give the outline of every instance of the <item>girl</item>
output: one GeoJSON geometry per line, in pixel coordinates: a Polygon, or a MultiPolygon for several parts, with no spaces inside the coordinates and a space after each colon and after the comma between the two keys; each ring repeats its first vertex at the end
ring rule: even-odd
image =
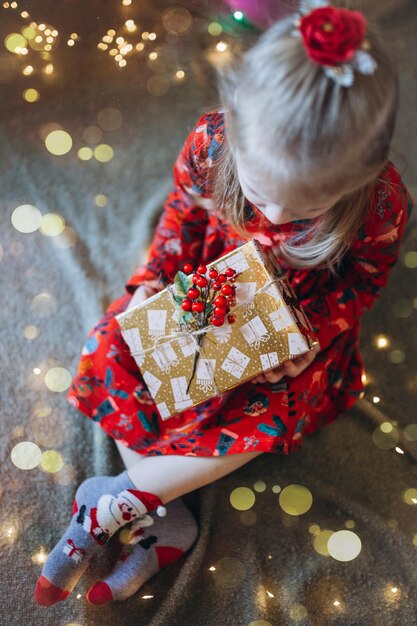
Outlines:
{"type": "Polygon", "coordinates": [[[397,169],[388,158],[398,103],[398,83],[395,69],[382,41],[368,26],[362,13],[339,8],[314,0],[316,8],[302,4],[301,15],[291,15],[268,29],[238,63],[222,74],[220,85],[223,109],[202,115],[187,139],[174,166],[174,184],[158,224],[146,266],[137,269],[126,285],[126,294],[112,303],[87,340],[67,400],[103,428],[115,441],[127,469],[117,477],[90,477],[78,487],[75,497],[71,523],[45,564],[35,590],[35,601],[46,606],[68,597],[93,555],[120,527],[124,545],[118,563],[109,577],[94,584],[86,597],[95,604],[128,597],[161,568],[176,559],[193,545],[198,533],[197,524],[180,497],[224,476],[264,452],[290,454],[301,448],[303,437],[329,424],[355,403],[362,391],[363,362],[358,347],[360,319],[378,297],[396,261],[412,203],[397,169]],[[122,338],[115,315],[139,303],[172,280],[184,263],[207,264],[254,237],[274,250],[319,338],[319,349],[264,374],[227,393],[162,422],[136,364],[122,338]]]}

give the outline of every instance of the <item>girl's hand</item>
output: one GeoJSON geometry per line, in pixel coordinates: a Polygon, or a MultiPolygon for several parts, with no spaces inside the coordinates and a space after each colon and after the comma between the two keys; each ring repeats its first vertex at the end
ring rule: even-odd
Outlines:
{"type": "Polygon", "coordinates": [[[128,306],[126,310],[128,310],[133,307],[143,302],[157,292],[155,289],[146,285],[140,285],[133,294],[128,306]]]}
{"type": "Polygon", "coordinates": [[[294,378],[297,376],[310,365],[320,350],[320,344],[317,343],[312,350],[292,360],[287,361],[275,369],[269,370],[251,380],[252,383],[261,383],[265,382],[276,383],[284,376],[288,376],[294,378]]]}

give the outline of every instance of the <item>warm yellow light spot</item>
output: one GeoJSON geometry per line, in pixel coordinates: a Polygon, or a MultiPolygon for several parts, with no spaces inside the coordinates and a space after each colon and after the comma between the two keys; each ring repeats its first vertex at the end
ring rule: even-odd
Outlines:
{"type": "Polygon", "coordinates": [[[21,13],[21,17],[25,19],[28,17],[29,17],[29,13],[26,11],[22,11],[21,13]]]}
{"type": "Polygon", "coordinates": [[[135,46],[136,50],[141,51],[144,49],[144,45],[141,41],[141,43],[139,43],[135,46]]]}
{"type": "Polygon", "coordinates": [[[327,22],[323,24],[322,29],[327,32],[332,32],[334,29],[333,24],[329,22],[327,22]]]}
{"type": "Polygon", "coordinates": [[[361,377],[362,383],[365,385],[367,382],[367,377],[366,373],[363,373],[361,377]]]}
{"type": "Polygon", "coordinates": [[[413,269],[417,268],[417,251],[408,251],[404,256],[403,260],[403,264],[407,267],[411,269],[413,269]]]}
{"type": "Polygon", "coordinates": [[[305,620],[308,614],[307,610],[305,606],[301,604],[296,604],[289,608],[289,614],[291,619],[297,622],[298,621],[305,620]]]}
{"type": "Polygon", "coordinates": [[[72,146],[72,139],[70,135],[66,131],[60,130],[54,130],[48,134],[45,140],[45,145],[48,151],[52,154],[59,156],[65,155],[71,150],[72,146]]]}
{"type": "Polygon", "coordinates": [[[31,557],[32,562],[35,564],[41,565],[45,563],[47,559],[48,555],[45,551],[46,550],[42,547],[38,552],[34,553],[31,557]]]}
{"type": "Polygon", "coordinates": [[[99,194],[95,196],[94,201],[97,207],[103,207],[107,205],[107,200],[108,202],[107,196],[106,196],[102,194],[99,194]]]}
{"type": "Polygon", "coordinates": [[[143,40],[147,40],[149,37],[149,33],[148,31],[144,31],[141,36],[143,40]]]}
{"type": "Polygon", "coordinates": [[[393,425],[389,422],[383,422],[380,426],[381,431],[385,433],[389,433],[393,431],[393,425]]]}
{"type": "Polygon", "coordinates": [[[48,317],[56,312],[57,308],[57,302],[55,297],[51,293],[47,292],[41,292],[32,299],[31,304],[31,309],[34,314],[40,317],[48,317]]]}
{"type": "Polygon", "coordinates": [[[116,39],[116,43],[120,45],[122,45],[123,44],[125,40],[124,41],[124,37],[120,36],[117,38],[116,39]]]}
{"type": "Polygon", "coordinates": [[[45,450],[42,454],[41,460],[39,464],[40,468],[46,472],[52,474],[56,473],[61,470],[64,465],[63,455],[57,450],[45,450]]]}
{"type": "Polygon", "coordinates": [[[208,27],[208,31],[210,35],[215,36],[217,36],[221,34],[223,30],[222,25],[217,22],[211,22],[208,27]]]}
{"type": "Polygon", "coordinates": [[[417,489],[413,488],[406,488],[402,493],[402,499],[405,503],[409,505],[414,506],[417,504],[417,489]]]}
{"type": "Polygon", "coordinates": [[[112,148],[107,144],[99,144],[94,150],[94,156],[97,161],[105,163],[105,162],[109,162],[113,158],[114,154],[114,152],[112,148]]]}
{"type": "Polygon", "coordinates": [[[15,53],[19,53],[20,49],[25,48],[27,44],[27,40],[19,33],[12,33],[7,35],[4,41],[4,45],[9,52],[15,53]]]}
{"type": "Polygon", "coordinates": [[[183,79],[185,76],[185,72],[182,70],[178,70],[176,73],[176,78],[181,79],[183,79]]]}
{"type": "Polygon", "coordinates": [[[132,20],[127,20],[125,23],[126,29],[132,32],[136,31],[137,28],[135,24],[134,20],[130,19],[132,20]]]}
{"type": "Polygon", "coordinates": [[[48,36],[46,40],[49,43],[47,44],[52,44],[54,42],[54,38],[50,36],[48,36]]]}
{"type": "Polygon", "coordinates": [[[260,493],[265,491],[266,489],[266,485],[264,481],[257,481],[254,483],[254,487],[253,487],[255,491],[260,493]]]}
{"type": "Polygon", "coordinates": [[[70,373],[66,368],[60,367],[53,367],[48,370],[45,376],[45,383],[49,390],[58,393],[65,391],[70,387],[72,381],[72,377],[70,373]]]}
{"type": "Polygon", "coordinates": [[[60,215],[56,213],[48,213],[44,215],[43,214],[41,224],[39,229],[42,234],[49,237],[54,237],[62,233],[65,227],[65,222],[64,218],[60,215]]]}
{"type": "Polygon", "coordinates": [[[73,39],[71,39],[67,41],[67,45],[71,47],[74,46],[75,42],[73,39]]]}
{"type": "Polygon", "coordinates": [[[216,50],[219,52],[224,52],[227,48],[228,46],[226,42],[221,41],[216,44],[216,50]]]}
{"type": "Polygon", "coordinates": [[[36,35],[36,30],[29,26],[27,26],[21,30],[22,35],[28,40],[33,39],[36,35]]]}
{"type": "Polygon", "coordinates": [[[107,36],[108,35],[112,37],[114,37],[116,33],[117,32],[113,29],[109,29],[107,32],[107,36]]]}
{"type": "Polygon", "coordinates": [[[121,54],[119,54],[115,56],[115,60],[119,62],[123,59],[121,58],[123,58],[121,54]]]}
{"type": "Polygon", "coordinates": [[[52,74],[54,70],[54,68],[53,64],[49,63],[43,68],[43,72],[48,75],[52,74]]]}
{"type": "Polygon", "coordinates": [[[156,33],[152,33],[154,32],[150,33],[149,34],[149,40],[153,41],[155,40],[157,36],[156,33]]]}
{"type": "Polygon", "coordinates": [[[49,51],[53,48],[52,47],[50,44],[46,44],[44,48],[46,52],[47,51],[49,51]]]}
{"type": "Polygon", "coordinates": [[[122,0],[122,4],[125,6],[128,6],[132,4],[132,0],[122,0]]]}
{"type": "Polygon", "coordinates": [[[324,529],[314,534],[313,542],[313,546],[317,553],[325,556],[329,556],[327,545],[329,538],[333,535],[333,531],[328,529],[324,529]]]}
{"type": "Polygon", "coordinates": [[[33,367],[33,372],[35,375],[39,375],[41,372],[40,368],[35,367],[34,369],[33,367]]]}
{"type": "Polygon", "coordinates": [[[312,494],[308,488],[302,485],[294,484],[290,484],[282,490],[279,496],[279,503],[281,507],[287,514],[295,516],[304,514],[311,508],[313,500],[312,494]]]}
{"type": "Polygon", "coordinates": [[[127,65],[127,61],[124,59],[120,61],[119,64],[120,67],[125,67],[127,65]]]}
{"type": "Polygon", "coordinates": [[[28,470],[33,469],[39,465],[42,453],[39,447],[35,443],[28,441],[23,441],[14,446],[11,451],[11,460],[16,467],[23,470],[28,470]]]}
{"type": "Polygon", "coordinates": [[[35,38],[35,42],[37,43],[41,43],[43,41],[43,37],[41,35],[37,35],[35,38]]]}
{"type": "Polygon", "coordinates": [[[400,454],[404,454],[404,451],[400,448],[399,447],[395,447],[395,451],[400,454]]]}
{"type": "Polygon", "coordinates": [[[97,46],[99,49],[104,50],[104,51],[108,49],[108,45],[104,43],[99,43],[97,46]]]}
{"type": "Polygon", "coordinates": [[[386,336],[382,335],[379,335],[376,339],[376,344],[378,348],[383,349],[381,348],[386,348],[389,344],[389,340],[386,336]]]}
{"type": "Polygon", "coordinates": [[[238,487],[231,492],[230,497],[230,502],[232,507],[240,511],[245,511],[253,507],[256,500],[254,492],[250,489],[246,487],[238,487]]]}
{"type": "Polygon", "coordinates": [[[32,205],[26,204],[17,207],[13,212],[11,216],[11,221],[14,228],[21,233],[31,233],[36,231],[40,227],[42,219],[42,215],[38,208],[32,205]]]}
{"type": "Polygon", "coordinates": [[[27,66],[21,72],[25,75],[29,75],[33,73],[33,66],[29,66],[31,65],[27,66]]]}
{"type": "Polygon", "coordinates": [[[380,402],[380,398],[378,396],[374,396],[372,399],[372,400],[374,403],[378,403],[380,402]]]}
{"type": "Polygon", "coordinates": [[[33,325],[26,325],[23,330],[23,334],[25,338],[31,340],[36,339],[39,335],[39,328],[33,325]]]}
{"type": "Polygon", "coordinates": [[[70,37],[70,38],[75,40],[79,38],[78,37],[77,32],[76,34],[75,32],[71,34],[70,37]]]}
{"type": "Polygon", "coordinates": [[[149,55],[149,59],[152,60],[156,60],[158,56],[158,53],[156,52],[151,52],[149,55]]]}
{"type": "Polygon", "coordinates": [[[52,32],[52,34],[55,38],[56,37],[58,36],[58,32],[55,28],[52,32]]]}
{"type": "Polygon", "coordinates": [[[110,56],[114,56],[118,54],[118,49],[113,48],[113,49],[110,50],[109,53],[110,56]]]}
{"type": "Polygon", "coordinates": [[[82,147],[77,151],[77,155],[79,159],[85,161],[89,160],[93,158],[94,154],[93,150],[89,147],[82,147]]]}
{"type": "Polygon", "coordinates": [[[32,88],[29,88],[23,91],[23,97],[26,101],[31,103],[36,101],[39,100],[40,95],[38,91],[37,90],[32,88]]]}

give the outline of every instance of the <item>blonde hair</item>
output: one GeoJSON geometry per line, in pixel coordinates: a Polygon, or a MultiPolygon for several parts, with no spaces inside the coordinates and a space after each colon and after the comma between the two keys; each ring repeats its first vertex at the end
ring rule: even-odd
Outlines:
{"type": "Polygon", "coordinates": [[[374,74],[364,75],[355,71],[355,83],[347,89],[325,75],[322,67],[308,58],[301,40],[290,35],[296,15],[289,15],[262,34],[256,43],[231,65],[218,70],[221,105],[217,110],[224,109],[226,132],[223,142],[216,155],[211,172],[214,200],[220,212],[236,231],[247,238],[249,233],[245,227],[245,198],[239,182],[233,151],[238,148],[240,153],[249,155],[258,168],[274,180],[278,178],[293,182],[308,197],[309,190],[320,188],[326,194],[333,195],[341,190],[344,195],[312,224],[281,244],[277,253],[289,266],[297,268],[326,267],[333,273],[371,210],[372,189],[377,181],[386,182],[377,176],[388,159],[396,118],[399,89],[396,69],[382,39],[368,22],[367,37],[371,47],[370,51],[378,66],[374,74]]]}

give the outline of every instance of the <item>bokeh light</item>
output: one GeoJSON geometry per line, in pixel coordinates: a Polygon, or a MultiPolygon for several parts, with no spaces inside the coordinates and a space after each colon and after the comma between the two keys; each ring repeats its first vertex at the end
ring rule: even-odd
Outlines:
{"type": "Polygon", "coordinates": [[[94,151],[89,147],[82,147],[77,151],[77,155],[80,160],[85,161],[92,159],[94,155],[94,151]]]}
{"type": "Polygon", "coordinates": [[[385,422],[376,428],[375,428],[372,434],[372,440],[375,446],[380,449],[386,450],[394,448],[397,444],[400,438],[398,430],[394,426],[388,422],[385,422]]]}
{"type": "Polygon", "coordinates": [[[97,161],[105,163],[113,159],[114,154],[113,149],[107,144],[99,144],[94,150],[94,156],[97,161]]]}
{"type": "Polygon", "coordinates": [[[39,465],[40,468],[47,473],[51,473],[52,474],[60,471],[64,465],[64,460],[62,455],[59,451],[55,450],[47,450],[42,453],[42,456],[39,465]]]}
{"type": "Polygon", "coordinates": [[[56,312],[57,308],[57,302],[55,297],[51,293],[47,292],[42,292],[34,297],[31,302],[31,308],[32,312],[40,317],[48,317],[56,312]]]}
{"type": "Polygon", "coordinates": [[[36,339],[39,335],[39,328],[33,325],[26,325],[23,330],[23,334],[25,338],[31,340],[36,339]]]}
{"type": "Polygon", "coordinates": [[[14,446],[11,452],[11,460],[15,466],[22,470],[28,470],[33,469],[39,465],[42,454],[40,448],[35,443],[28,441],[23,441],[14,446]]]}
{"type": "Polygon", "coordinates": [[[245,511],[251,508],[255,503],[256,498],[254,492],[250,489],[246,487],[238,487],[231,492],[230,497],[230,502],[232,507],[240,511],[245,511]]]}
{"type": "Polygon", "coordinates": [[[99,194],[95,196],[94,201],[97,207],[103,207],[107,205],[107,202],[108,200],[106,196],[102,194],[99,194]]]}
{"type": "Polygon", "coordinates": [[[327,548],[330,556],[336,560],[345,562],[353,560],[360,554],[362,545],[360,539],[357,534],[349,530],[339,530],[341,531],[334,532],[329,539],[327,544],[327,548]]]}
{"type": "Polygon", "coordinates": [[[27,41],[23,35],[16,33],[12,33],[7,35],[4,41],[4,44],[7,49],[10,52],[17,54],[19,54],[21,50],[26,48],[27,41]]]}
{"type": "Polygon", "coordinates": [[[289,515],[297,516],[306,513],[311,508],[313,501],[312,495],[309,489],[304,486],[296,484],[292,484],[285,487],[281,492],[279,496],[279,503],[282,509],[289,515]]]}
{"type": "Polygon", "coordinates": [[[162,23],[164,28],[170,33],[177,34],[181,34],[186,32],[191,27],[193,18],[190,12],[186,8],[182,7],[172,7],[165,10],[162,16],[162,23]]]}
{"type": "Polygon", "coordinates": [[[54,237],[62,233],[65,227],[65,222],[64,218],[60,215],[56,213],[47,213],[42,216],[41,224],[38,230],[44,235],[50,237],[54,237]]]}
{"type": "Polygon", "coordinates": [[[60,367],[52,367],[46,372],[45,377],[45,383],[49,390],[57,393],[65,391],[69,388],[72,382],[72,377],[70,373],[66,368],[60,367]]]}
{"type": "Polygon", "coordinates": [[[39,91],[33,88],[29,88],[23,91],[23,99],[30,103],[32,103],[38,101],[40,97],[40,95],[39,91]]]}
{"type": "Polygon", "coordinates": [[[45,145],[48,151],[52,154],[57,156],[61,156],[67,154],[71,150],[73,142],[71,137],[69,133],[65,131],[61,130],[52,130],[47,136],[45,140],[45,145]]]}
{"type": "Polygon", "coordinates": [[[11,220],[13,227],[18,231],[22,233],[31,233],[36,231],[40,227],[42,219],[42,214],[34,205],[25,204],[17,207],[12,213],[11,220]]]}

